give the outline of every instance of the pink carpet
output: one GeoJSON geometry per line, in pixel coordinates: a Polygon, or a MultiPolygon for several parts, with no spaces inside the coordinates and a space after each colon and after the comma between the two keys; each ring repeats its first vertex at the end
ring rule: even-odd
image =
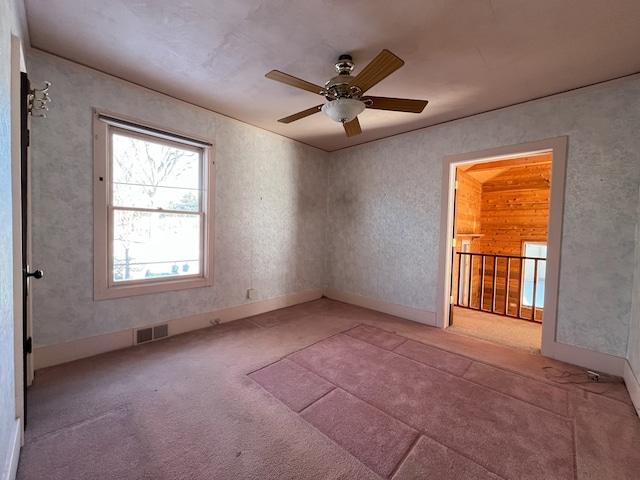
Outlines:
{"type": "Polygon", "coordinates": [[[269,390],[274,396],[296,411],[302,410],[301,416],[382,477],[410,478],[410,472],[432,467],[443,475],[431,478],[460,478],[456,472],[464,471],[467,478],[542,479],[575,479],[574,423],[568,416],[566,391],[558,387],[494,368],[367,325],[362,325],[295,352],[278,362],[251,374],[252,378],[269,390]]]}
{"type": "Polygon", "coordinates": [[[38,371],[27,395],[29,418],[18,469],[17,480],[290,480],[529,479],[623,480],[640,478],[640,421],[619,378],[588,384],[584,368],[446,332],[414,322],[327,299],[319,300],[38,371]]]}

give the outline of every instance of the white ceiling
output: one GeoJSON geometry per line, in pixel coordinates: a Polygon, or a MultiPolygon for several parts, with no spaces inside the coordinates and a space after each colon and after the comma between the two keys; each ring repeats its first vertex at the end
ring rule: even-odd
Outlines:
{"type": "Polygon", "coordinates": [[[315,0],[24,0],[30,44],[36,48],[319,148],[331,151],[548,95],[640,72],[640,0],[401,0],[315,0]],[[333,65],[341,53],[351,54],[356,64],[354,75],[386,47],[407,64],[367,92],[371,95],[430,100],[422,114],[367,110],[358,117],[364,134],[347,139],[341,125],[319,113],[287,125],[275,120],[322,103],[323,97],[266,79],[263,75],[274,68],[319,85],[336,74],[333,65]]]}

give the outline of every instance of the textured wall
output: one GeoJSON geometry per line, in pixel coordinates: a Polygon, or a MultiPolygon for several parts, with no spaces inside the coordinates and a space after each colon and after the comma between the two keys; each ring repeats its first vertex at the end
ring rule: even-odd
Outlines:
{"type": "Polygon", "coordinates": [[[636,78],[553,98],[548,98],[337,152],[331,156],[329,172],[328,286],[387,301],[435,312],[441,199],[442,157],[565,135],[569,138],[557,331],[558,341],[614,355],[626,357],[631,301],[636,215],[640,169],[640,79],[636,78]]]}
{"type": "Polygon", "coordinates": [[[330,155],[49,57],[32,55],[28,60],[31,79],[53,81],[54,103],[48,119],[36,123],[33,130],[34,244],[34,264],[46,270],[49,278],[37,284],[34,297],[36,345],[45,345],[241,304],[247,288],[257,288],[259,300],[325,286],[433,312],[436,306],[442,163],[444,156],[565,135],[569,137],[558,321],[558,341],[616,355],[626,356],[631,303],[636,214],[638,200],[640,135],[640,82],[637,78],[563,96],[542,100],[344,150],[330,155]],[[91,106],[213,137],[216,143],[216,283],[215,287],[97,302],[92,301],[92,199],[91,106]]]}
{"type": "Polygon", "coordinates": [[[11,105],[10,93],[11,89],[11,12],[8,2],[1,2],[0,7],[0,477],[4,477],[4,471],[13,448],[16,412],[14,394],[15,390],[14,367],[13,267],[11,160],[11,125],[10,121],[11,105]]]}
{"type": "Polygon", "coordinates": [[[632,305],[630,323],[631,321],[628,345],[628,352],[627,357],[636,376],[640,381],[640,243],[637,242],[640,240],[640,204],[639,202],[637,211],[636,236],[636,243],[634,267],[634,273],[632,297],[632,305]]]}
{"type": "Polygon", "coordinates": [[[34,83],[50,80],[52,103],[47,118],[33,121],[32,137],[33,235],[33,263],[46,272],[46,277],[34,285],[34,341],[38,347],[244,304],[247,288],[257,289],[256,301],[322,287],[324,267],[324,238],[326,227],[326,153],[317,150],[126,83],[51,57],[32,54],[27,60],[30,77],[34,83]],[[214,287],[194,289],[93,302],[92,106],[213,139],[216,159],[215,282],[214,287]]]}

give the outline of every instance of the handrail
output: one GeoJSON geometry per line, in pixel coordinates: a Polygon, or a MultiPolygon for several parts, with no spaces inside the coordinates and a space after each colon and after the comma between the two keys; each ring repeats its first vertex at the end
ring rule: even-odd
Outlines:
{"type": "Polygon", "coordinates": [[[537,313],[542,318],[543,307],[539,306],[536,297],[538,292],[539,274],[539,262],[546,262],[545,258],[522,256],[514,256],[499,254],[484,254],[468,252],[456,252],[457,258],[457,270],[458,274],[456,283],[457,295],[453,295],[453,305],[464,308],[537,322],[541,321],[536,318],[537,313]],[[522,298],[525,282],[525,266],[527,261],[533,261],[533,277],[531,306],[523,305],[522,298]],[[510,294],[514,293],[511,286],[512,274],[518,270],[518,276],[515,314],[511,314],[510,301],[510,294]],[[497,296],[499,283],[504,283],[504,299],[501,309],[497,296]],[[507,273],[501,275],[498,266],[500,260],[506,260],[505,269],[507,273]],[[489,309],[485,303],[485,297],[488,293],[489,288],[487,282],[490,286],[491,300],[489,309]],[[477,256],[481,259],[482,265],[474,271],[474,260],[477,256]],[[474,273],[480,277],[480,288],[474,284],[474,273]],[[486,260],[493,260],[492,270],[488,270],[486,260]],[[463,258],[468,259],[468,265],[462,266],[463,258]],[[462,276],[465,281],[460,281],[462,276]],[[475,298],[478,293],[480,298],[475,298]]]}

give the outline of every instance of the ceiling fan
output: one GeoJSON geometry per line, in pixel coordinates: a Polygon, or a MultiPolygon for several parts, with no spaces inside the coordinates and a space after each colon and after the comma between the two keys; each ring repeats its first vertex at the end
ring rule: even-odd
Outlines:
{"type": "Polygon", "coordinates": [[[415,113],[421,113],[427,104],[427,100],[402,99],[385,97],[363,96],[365,92],[404,65],[404,61],[389,51],[385,49],[355,76],[350,76],[355,66],[351,55],[341,55],[335,66],[338,75],[332,78],[322,87],[282,72],[273,70],[265,75],[269,79],[324,96],[328,102],[277,120],[282,123],[290,123],[321,111],[333,120],[343,124],[347,137],[358,135],[362,132],[357,116],[367,108],[415,113]]]}

